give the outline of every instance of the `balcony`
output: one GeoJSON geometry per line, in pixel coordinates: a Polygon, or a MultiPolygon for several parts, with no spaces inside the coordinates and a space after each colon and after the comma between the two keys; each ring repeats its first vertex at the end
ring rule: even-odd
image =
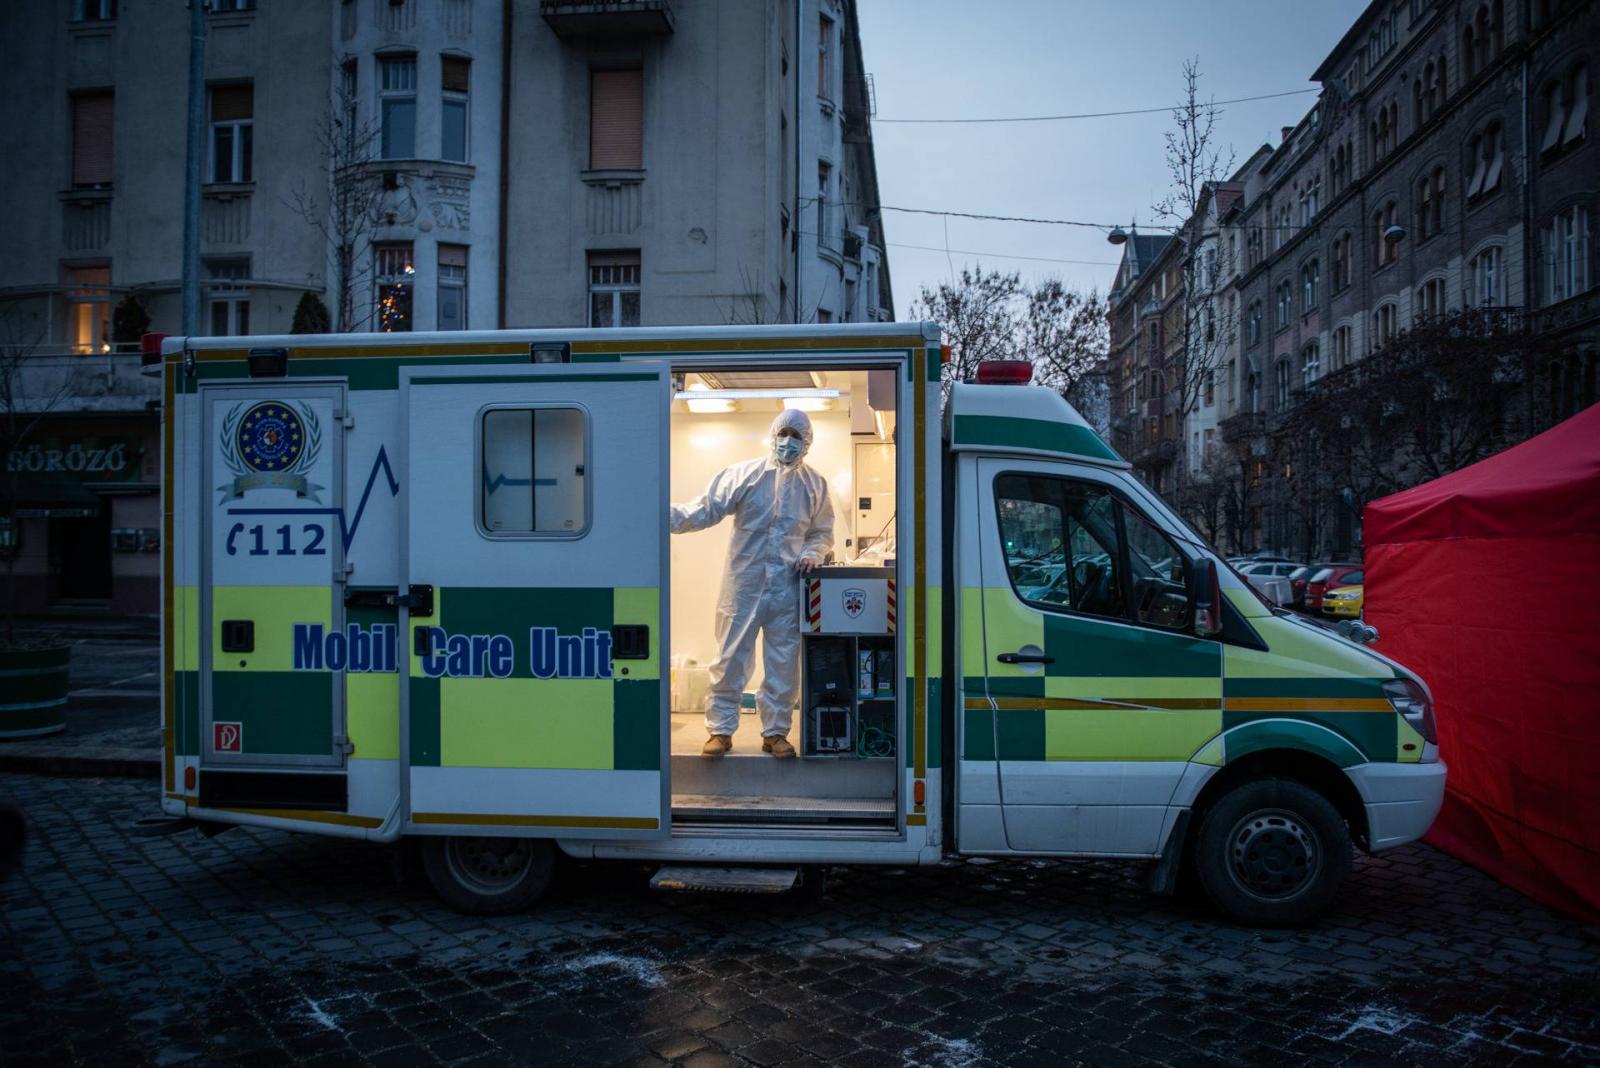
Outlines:
{"type": "Polygon", "coordinates": [[[142,412],[160,397],[160,379],[141,374],[142,358],[138,343],[110,345],[110,351],[84,352],[57,344],[46,345],[23,355],[15,383],[17,412],[91,413],[142,412]]]}
{"type": "Polygon", "coordinates": [[[603,39],[613,37],[665,36],[674,33],[675,17],[671,4],[666,0],[541,0],[540,8],[541,16],[557,36],[565,40],[603,39]]]}
{"type": "Polygon", "coordinates": [[[1259,411],[1243,411],[1222,421],[1218,428],[1223,442],[1229,444],[1243,442],[1262,435],[1265,431],[1265,414],[1259,411]]]}

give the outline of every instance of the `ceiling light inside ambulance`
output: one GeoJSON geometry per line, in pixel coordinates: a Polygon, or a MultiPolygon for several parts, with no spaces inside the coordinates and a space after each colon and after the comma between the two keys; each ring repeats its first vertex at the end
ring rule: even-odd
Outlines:
{"type": "Polygon", "coordinates": [[[835,388],[795,389],[689,389],[678,391],[674,396],[674,400],[689,401],[711,399],[742,400],[779,400],[787,402],[792,399],[837,400],[842,394],[842,390],[835,388]]]}
{"type": "Polygon", "coordinates": [[[830,399],[815,397],[791,397],[784,398],[783,404],[786,409],[792,409],[804,412],[818,412],[830,409],[833,403],[830,399]]]}
{"type": "Polygon", "coordinates": [[[718,397],[693,399],[686,400],[687,408],[691,413],[700,414],[722,414],[734,412],[737,408],[737,404],[734,400],[718,397]]]}
{"type": "Polygon", "coordinates": [[[986,360],[979,363],[976,375],[976,381],[981,384],[1026,385],[1032,380],[1033,368],[1030,362],[1018,360],[986,360]]]}

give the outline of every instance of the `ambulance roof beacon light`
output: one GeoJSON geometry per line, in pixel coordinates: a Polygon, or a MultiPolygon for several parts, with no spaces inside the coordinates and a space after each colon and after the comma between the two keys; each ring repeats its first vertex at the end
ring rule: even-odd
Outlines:
{"type": "Polygon", "coordinates": [[[976,381],[980,384],[1011,385],[1027,385],[1032,380],[1033,368],[1030,362],[1017,360],[986,360],[979,363],[976,374],[976,381]]]}
{"type": "Polygon", "coordinates": [[[140,338],[141,367],[159,365],[161,361],[161,352],[162,344],[167,335],[163,333],[145,333],[140,338]]]}
{"type": "Polygon", "coordinates": [[[553,343],[534,342],[530,346],[530,362],[536,364],[553,364],[570,363],[571,357],[570,344],[565,342],[553,343]]]}

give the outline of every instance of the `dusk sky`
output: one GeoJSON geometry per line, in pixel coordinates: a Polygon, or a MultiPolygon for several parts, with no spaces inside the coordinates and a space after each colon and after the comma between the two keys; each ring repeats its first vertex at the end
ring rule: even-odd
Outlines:
{"type": "MultiPolygon", "coordinates": [[[[1056,115],[1169,106],[1181,96],[1183,59],[1199,57],[1203,94],[1221,100],[1314,88],[1308,77],[1367,5],[1353,0],[1335,0],[1317,5],[1241,0],[1222,5],[1171,0],[1129,0],[1114,4],[1037,0],[865,0],[860,15],[865,61],[876,87],[875,149],[883,205],[1096,222],[1154,221],[1151,206],[1168,188],[1163,133],[1172,126],[1169,112],[1052,122],[946,125],[901,124],[889,120],[1056,115]]],[[[1108,288],[1119,252],[1095,229],[956,219],[885,211],[884,220],[897,314],[904,318],[921,285],[934,286],[972,263],[1023,272],[1025,278],[1056,274],[1075,287],[1108,288]]],[[[1317,98],[1310,93],[1222,106],[1216,129],[1240,163],[1262,142],[1277,142],[1281,126],[1296,124],[1317,98]]]]}

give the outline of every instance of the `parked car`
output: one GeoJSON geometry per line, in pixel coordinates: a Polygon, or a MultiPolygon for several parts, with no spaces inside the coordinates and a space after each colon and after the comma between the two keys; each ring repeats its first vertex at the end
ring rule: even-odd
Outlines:
{"type": "Polygon", "coordinates": [[[1287,561],[1257,561],[1240,570],[1247,582],[1275,604],[1288,605],[1292,599],[1290,576],[1305,566],[1287,561]]]}
{"type": "Polygon", "coordinates": [[[1327,591],[1322,598],[1321,612],[1325,615],[1341,618],[1360,618],[1364,604],[1364,585],[1358,583],[1338,586],[1327,591]]]}
{"type": "Polygon", "coordinates": [[[1324,595],[1330,589],[1340,585],[1361,584],[1361,565],[1331,565],[1313,575],[1308,583],[1305,598],[1305,610],[1315,612],[1321,609],[1324,595]]]}
{"type": "Polygon", "coordinates": [[[1324,562],[1307,565],[1290,575],[1293,598],[1293,606],[1298,609],[1307,609],[1306,600],[1309,586],[1317,574],[1326,569],[1345,567],[1355,568],[1361,566],[1357,564],[1334,562],[1324,562]]]}

